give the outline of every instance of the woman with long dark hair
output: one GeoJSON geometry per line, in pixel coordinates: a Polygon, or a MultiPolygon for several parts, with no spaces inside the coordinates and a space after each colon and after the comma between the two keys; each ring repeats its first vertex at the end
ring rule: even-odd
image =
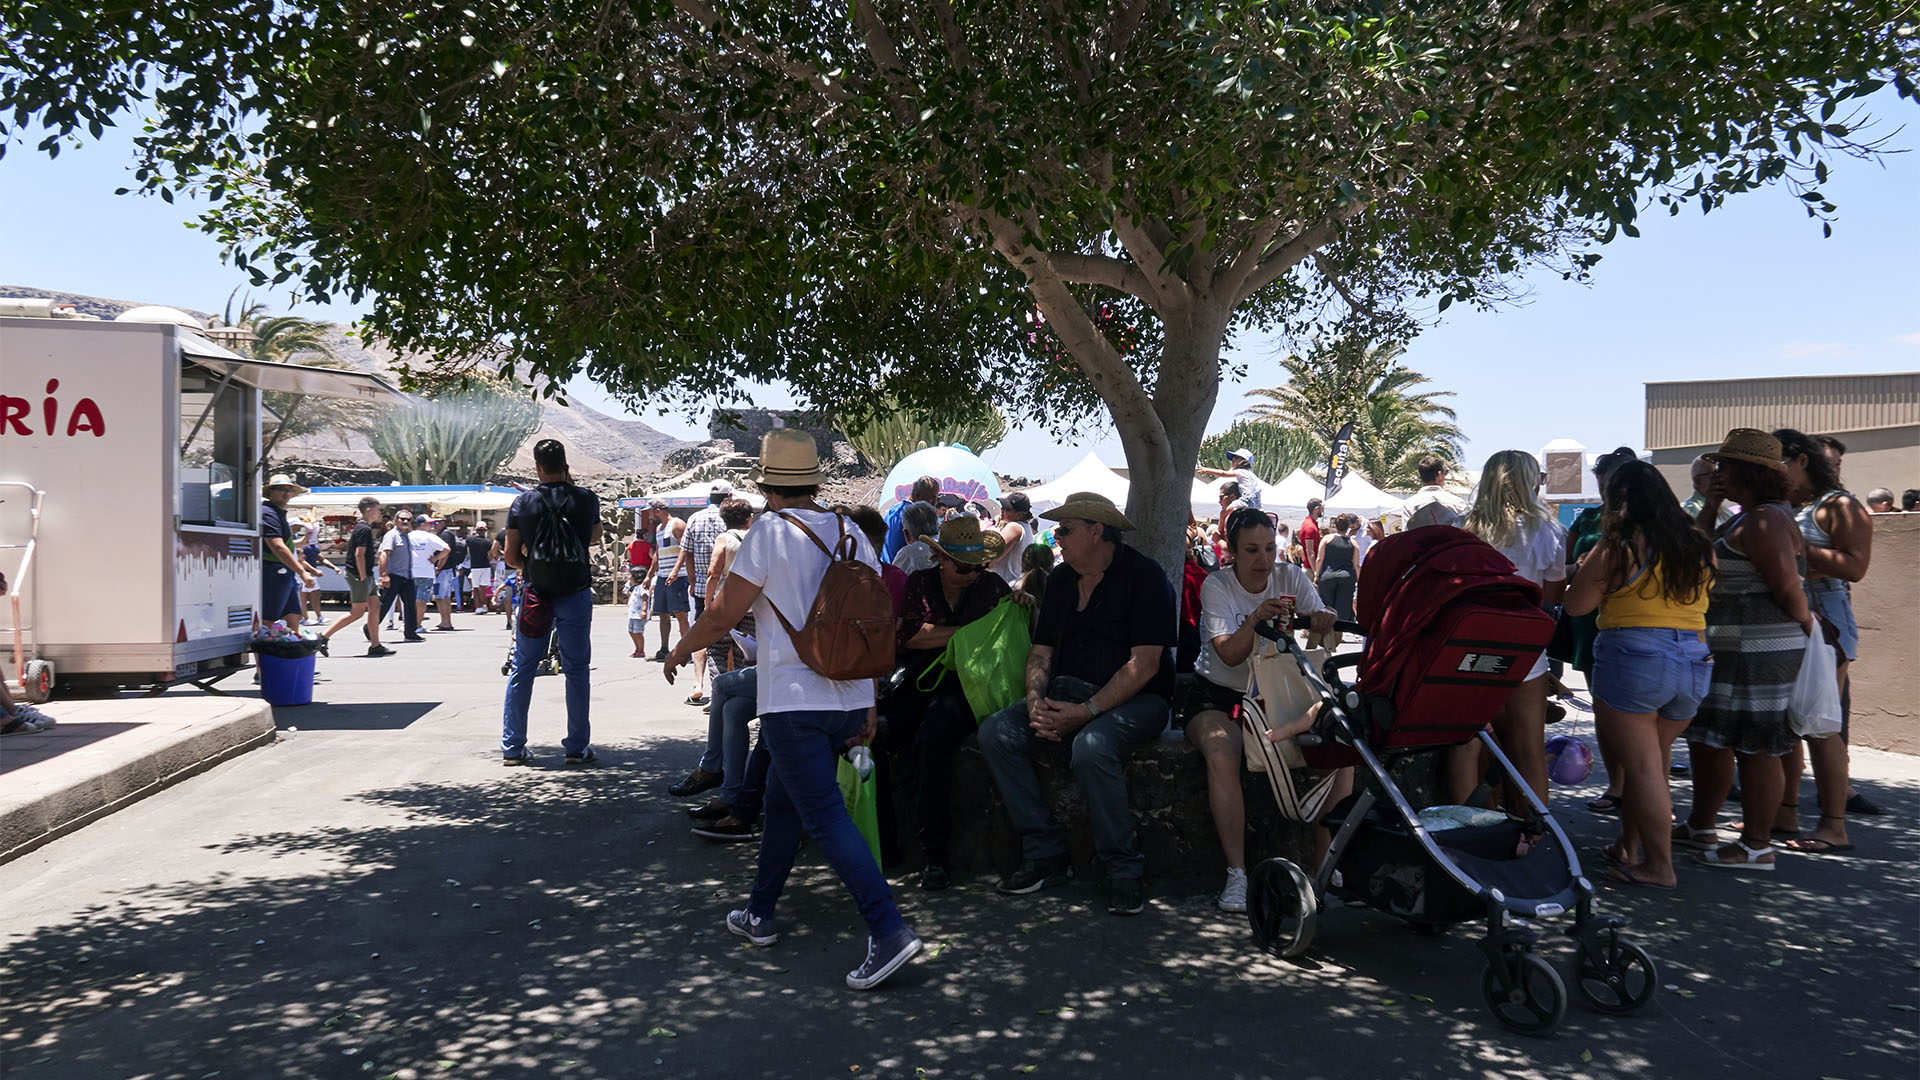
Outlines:
{"type": "MultiPolygon", "coordinates": [[[[1793,429],[1779,429],[1772,433],[1781,443],[1790,488],[1789,499],[1798,509],[1796,520],[1804,541],[1810,603],[1819,619],[1832,628],[1842,700],[1848,684],[1850,664],[1857,655],[1858,631],[1851,602],[1850,584],[1864,578],[1871,560],[1873,525],[1864,504],[1841,488],[1839,478],[1820,441],[1793,429]]],[[[1807,758],[1812,761],[1819,807],[1819,822],[1807,836],[1788,841],[1788,848],[1815,854],[1837,854],[1853,850],[1846,825],[1850,770],[1844,718],[1841,736],[1809,739],[1782,760],[1786,796],[1773,824],[1776,833],[1798,833],[1797,794],[1807,758]]]]}
{"type": "Polygon", "coordinates": [[[1567,591],[1565,611],[1575,617],[1598,611],[1591,687],[1599,736],[1613,749],[1611,768],[1618,769],[1623,816],[1620,837],[1610,852],[1609,878],[1625,883],[1671,888],[1678,883],[1671,857],[1671,803],[1668,782],[1672,743],[1688,727],[1709,687],[1713,660],[1706,640],[1707,614],[1714,563],[1713,544],[1686,514],[1665,479],[1649,464],[1635,460],[1616,464],[1607,474],[1599,536],[1567,591]]]}
{"type": "Polygon", "coordinates": [[[1772,808],[1783,805],[1784,781],[1779,759],[1800,745],[1789,724],[1787,704],[1804,656],[1807,636],[1817,631],[1804,588],[1804,543],[1788,500],[1789,482],[1779,441],[1762,430],[1732,429],[1718,451],[1705,456],[1716,464],[1696,524],[1710,528],[1725,500],[1735,500],[1743,510],[1718,529],[1715,542],[1717,565],[1707,616],[1708,643],[1714,658],[1710,688],[1686,734],[1690,747],[1695,800],[1688,820],[1673,833],[1674,843],[1700,849],[1696,859],[1704,865],[1750,871],[1773,871],[1777,857],[1771,843],[1772,808]],[[1720,845],[1716,818],[1732,785],[1736,763],[1746,809],[1739,842],[1720,845]]]}

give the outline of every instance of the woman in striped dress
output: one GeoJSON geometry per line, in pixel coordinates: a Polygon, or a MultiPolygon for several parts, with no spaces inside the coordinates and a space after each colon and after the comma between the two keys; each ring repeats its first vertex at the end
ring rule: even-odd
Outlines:
{"type": "Polygon", "coordinates": [[[1693,762],[1694,802],[1689,819],[1674,832],[1674,844],[1701,849],[1696,857],[1704,865],[1740,870],[1773,871],[1776,857],[1770,842],[1771,808],[1783,804],[1784,779],[1779,759],[1799,746],[1788,720],[1788,703],[1814,623],[1806,598],[1804,542],[1787,499],[1788,481],[1779,440],[1757,429],[1734,429],[1717,452],[1705,456],[1717,466],[1698,523],[1710,529],[1724,500],[1732,499],[1745,509],[1716,532],[1715,549],[1718,565],[1707,615],[1708,644],[1713,656],[1713,676],[1708,692],[1686,734],[1693,762]],[[1715,822],[1732,783],[1736,761],[1747,810],[1739,841],[1721,846],[1715,822]]]}

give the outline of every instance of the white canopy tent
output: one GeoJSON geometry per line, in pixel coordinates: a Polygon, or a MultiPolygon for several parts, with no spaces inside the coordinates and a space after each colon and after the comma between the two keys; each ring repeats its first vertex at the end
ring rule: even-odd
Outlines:
{"type": "MultiPolygon", "coordinates": [[[[1190,501],[1194,515],[1203,521],[1218,518],[1220,514],[1219,490],[1222,485],[1229,481],[1227,477],[1211,481],[1197,479],[1193,481],[1190,496],[1190,501]]],[[[1261,490],[1263,508],[1272,511],[1280,502],[1283,497],[1280,484],[1262,479],[1261,490]]]]}
{"type": "Polygon", "coordinates": [[[1294,526],[1305,517],[1309,499],[1322,498],[1326,514],[1353,513],[1369,519],[1378,518],[1403,510],[1405,501],[1380,490],[1357,471],[1349,471],[1339,491],[1331,501],[1324,498],[1325,483],[1300,469],[1296,470],[1277,485],[1268,485],[1263,509],[1278,516],[1282,521],[1294,526]]]}
{"type": "Polygon", "coordinates": [[[1102,461],[1096,453],[1090,451],[1068,471],[1049,483],[1026,489],[1025,493],[1031,501],[1031,508],[1035,515],[1063,504],[1069,495],[1079,492],[1092,492],[1109,497],[1118,507],[1125,508],[1130,481],[1116,473],[1102,461]]]}

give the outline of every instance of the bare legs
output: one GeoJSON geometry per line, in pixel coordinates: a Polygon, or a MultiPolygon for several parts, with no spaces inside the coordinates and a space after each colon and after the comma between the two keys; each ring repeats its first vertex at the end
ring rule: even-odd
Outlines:
{"type": "Polygon", "coordinates": [[[1518,686],[1492,722],[1494,734],[1502,750],[1544,806],[1548,796],[1548,776],[1545,755],[1545,720],[1548,691],[1547,677],[1543,675],[1518,686]]]}
{"type": "MultiPolygon", "coordinates": [[[[1693,765],[1695,800],[1687,823],[1690,830],[1698,832],[1713,829],[1732,782],[1736,766],[1743,791],[1743,804],[1750,807],[1777,807],[1781,802],[1785,780],[1780,762],[1771,756],[1739,753],[1693,742],[1690,747],[1693,765]]],[[[1741,841],[1748,850],[1765,851],[1770,845],[1771,814],[1746,814],[1741,827],[1741,841]]],[[[1738,847],[1730,845],[1720,849],[1719,857],[1722,861],[1736,863],[1747,861],[1748,855],[1738,847]]]]}
{"type": "Polygon", "coordinates": [[[1245,869],[1245,812],[1240,772],[1243,744],[1239,728],[1226,714],[1218,711],[1205,711],[1193,718],[1186,726],[1186,739],[1201,752],[1207,771],[1209,804],[1213,821],[1229,869],[1245,869]]]}
{"type": "Polygon", "coordinates": [[[1672,742],[1683,732],[1690,722],[1669,720],[1652,713],[1622,713],[1595,699],[1596,731],[1604,746],[1611,741],[1619,771],[1617,780],[1610,771],[1610,787],[1617,784],[1621,792],[1623,825],[1617,847],[1625,873],[1638,880],[1669,886],[1678,882],[1671,856],[1671,828],[1672,808],[1668,778],[1672,742]]]}

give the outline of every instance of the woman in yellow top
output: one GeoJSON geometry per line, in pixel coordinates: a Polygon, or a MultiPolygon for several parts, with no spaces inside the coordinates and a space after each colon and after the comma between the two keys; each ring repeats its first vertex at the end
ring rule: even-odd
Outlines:
{"type": "Polygon", "coordinates": [[[1672,860],[1671,803],[1667,781],[1672,743],[1689,725],[1709,687],[1713,664],[1705,633],[1709,593],[1715,565],[1711,540],[1694,525],[1656,468],[1636,460],[1616,467],[1607,478],[1601,540],[1582,561],[1564,602],[1569,616],[1599,611],[1591,688],[1596,711],[1596,727],[1615,750],[1615,763],[1624,773],[1621,836],[1609,853],[1608,878],[1625,883],[1671,888],[1678,883],[1672,860]]]}

